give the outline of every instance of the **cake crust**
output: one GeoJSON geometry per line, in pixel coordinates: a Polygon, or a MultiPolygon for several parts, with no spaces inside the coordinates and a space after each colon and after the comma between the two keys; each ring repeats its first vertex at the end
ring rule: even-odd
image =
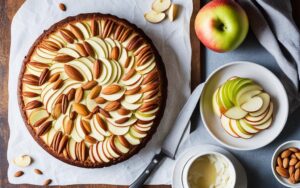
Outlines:
{"type": "Polygon", "coordinates": [[[19,76],[18,89],[18,101],[21,114],[25,124],[32,136],[41,147],[53,156],[58,159],[69,164],[80,167],[89,168],[98,168],[110,166],[114,164],[119,163],[128,159],[139,152],[149,141],[152,137],[156,131],[164,112],[165,107],[166,103],[167,93],[167,82],[166,73],[162,59],[154,45],[149,37],[139,28],[133,24],[124,19],[119,18],[115,16],[109,14],[93,13],[88,13],[86,14],[82,14],[75,16],[68,17],[60,21],[53,25],[47,30],[45,30],[41,36],[36,40],[25,57],[22,66],[19,76]],[[141,36],[151,48],[155,56],[156,66],[158,70],[160,82],[159,88],[160,86],[161,95],[159,103],[160,103],[159,109],[154,120],[153,121],[153,125],[149,131],[147,132],[147,136],[142,139],[140,144],[132,147],[129,152],[123,155],[118,158],[107,163],[94,163],[89,160],[81,161],[65,158],[62,153],[60,155],[49,146],[38,136],[33,128],[28,122],[28,118],[24,109],[24,101],[22,95],[22,90],[23,84],[22,80],[25,72],[27,63],[29,62],[32,55],[36,47],[45,39],[51,34],[59,28],[67,24],[93,18],[98,19],[103,18],[113,20],[115,23],[123,25],[131,28],[141,36]]]}

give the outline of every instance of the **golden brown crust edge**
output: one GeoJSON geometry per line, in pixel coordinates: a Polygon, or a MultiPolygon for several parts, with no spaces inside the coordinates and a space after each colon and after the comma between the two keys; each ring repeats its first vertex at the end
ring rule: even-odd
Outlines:
{"type": "Polygon", "coordinates": [[[40,146],[53,156],[58,159],[68,164],[80,167],[89,168],[98,168],[110,166],[119,163],[128,159],[139,152],[143,148],[145,147],[155,133],[163,115],[166,103],[167,95],[167,81],[165,68],[162,59],[154,45],[149,37],[139,28],[135,25],[124,19],[119,18],[113,15],[108,14],[94,13],[87,13],[83,14],[80,14],[76,16],[71,16],[64,19],[52,25],[49,29],[44,31],[42,35],[36,40],[25,57],[19,74],[18,87],[18,98],[19,108],[23,119],[26,126],[33,138],[37,141],[40,146]],[[77,161],[70,159],[66,159],[61,153],[60,155],[54,151],[46,144],[44,142],[41,138],[37,136],[31,125],[28,124],[28,119],[23,109],[24,105],[22,97],[22,79],[26,66],[29,61],[32,54],[36,46],[55,30],[61,26],[70,22],[83,20],[91,18],[104,18],[113,20],[119,24],[125,25],[130,27],[140,35],[151,47],[155,56],[157,68],[159,69],[161,93],[160,103],[160,107],[154,122],[153,126],[145,138],[142,139],[140,144],[134,147],[126,154],[108,163],[93,163],[90,161],[77,161]]]}

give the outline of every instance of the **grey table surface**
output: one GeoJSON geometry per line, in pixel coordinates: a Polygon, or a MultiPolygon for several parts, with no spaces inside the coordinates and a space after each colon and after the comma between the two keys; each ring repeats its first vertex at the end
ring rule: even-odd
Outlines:
{"type": "MultiPolygon", "coordinates": [[[[289,140],[295,140],[300,139],[300,108],[290,115],[283,131],[275,140],[268,145],[260,149],[249,151],[242,151],[232,150],[222,146],[222,147],[229,151],[237,157],[244,167],[247,173],[248,179],[248,188],[277,188],[284,187],[274,178],[271,168],[271,160],[273,153],[278,146],[282,143],[289,140]]],[[[250,31],[246,39],[240,47],[232,52],[222,53],[216,53],[210,50],[206,49],[204,51],[205,73],[206,78],[213,70],[229,62],[243,60],[254,62],[264,66],[269,69],[279,77],[282,73],[273,57],[260,45],[251,31],[250,31]]],[[[211,137],[203,125],[199,113],[198,113],[194,113],[193,122],[192,124],[197,123],[197,129],[200,129],[199,136],[204,144],[211,144],[221,146],[220,144],[211,137]]],[[[199,108],[195,110],[199,112],[199,108]]]]}

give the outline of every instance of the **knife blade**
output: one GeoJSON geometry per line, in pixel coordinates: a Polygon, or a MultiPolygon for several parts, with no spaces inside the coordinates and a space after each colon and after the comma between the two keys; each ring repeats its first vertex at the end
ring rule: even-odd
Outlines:
{"type": "Polygon", "coordinates": [[[140,176],[128,187],[131,188],[140,188],[148,178],[153,171],[164,158],[167,157],[174,159],[176,153],[182,139],[184,133],[187,127],[188,123],[195,108],[198,103],[200,97],[205,83],[202,83],[196,87],[181,110],[176,119],[173,126],[167,136],[163,142],[162,147],[160,153],[156,154],[152,159],[150,163],[140,176]]]}

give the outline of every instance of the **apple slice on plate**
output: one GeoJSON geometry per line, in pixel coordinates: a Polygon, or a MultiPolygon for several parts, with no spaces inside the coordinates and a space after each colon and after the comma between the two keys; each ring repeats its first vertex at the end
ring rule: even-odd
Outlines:
{"type": "Polygon", "coordinates": [[[262,125],[272,117],[273,111],[273,104],[271,101],[269,109],[266,114],[262,119],[257,119],[257,117],[247,116],[245,117],[245,121],[250,124],[253,125],[258,126],[262,125]]]}
{"type": "Polygon", "coordinates": [[[230,135],[234,137],[239,138],[239,137],[234,131],[231,127],[230,124],[230,119],[223,115],[221,117],[221,124],[225,131],[230,135]]]}
{"type": "Polygon", "coordinates": [[[255,84],[251,85],[250,85],[246,87],[245,87],[242,89],[240,91],[237,95],[235,99],[235,103],[240,106],[241,105],[248,101],[255,96],[261,93],[262,92],[262,88],[259,86],[255,84]]]}
{"type": "Polygon", "coordinates": [[[218,89],[214,92],[213,97],[213,109],[215,113],[216,113],[218,117],[221,117],[221,112],[219,108],[218,101],[217,102],[218,98],[217,96],[218,90],[218,89]]]}
{"type": "Polygon", "coordinates": [[[244,130],[252,134],[259,133],[257,132],[261,131],[254,126],[245,122],[242,118],[240,121],[239,119],[239,123],[244,130]]]}
{"type": "Polygon", "coordinates": [[[227,118],[233,119],[237,119],[236,120],[244,118],[248,113],[248,112],[244,110],[237,106],[236,106],[234,107],[233,107],[226,111],[224,114],[227,118]]]}
{"type": "Polygon", "coordinates": [[[229,122],[232,129],[240,138],[248,139],[254,136],[252,135],[254,134],[249,133],[243,129],[239,123],[239,121],[231,119],[230,122],[229,122]]]}
{"type": "Polygon", "coordinates": [[[250,99],[250,100],[242,105],[241,104],[241,109],[242,109],[248,112],[254,112],[260,109],[263,105],[263,99],[261,97],[257,96],[250,99]]]}
{"type": "Polygon", "coordinates": [[[263,105],[259,110],[255,112],[251,112],[250,115],[251,116],[255,117],[260,116],[265,113],[268,109],[270,104],[270,95],[266,93],[262,93],[258,95],[257,96],[261,97],[263,101],[263,105]]]}

